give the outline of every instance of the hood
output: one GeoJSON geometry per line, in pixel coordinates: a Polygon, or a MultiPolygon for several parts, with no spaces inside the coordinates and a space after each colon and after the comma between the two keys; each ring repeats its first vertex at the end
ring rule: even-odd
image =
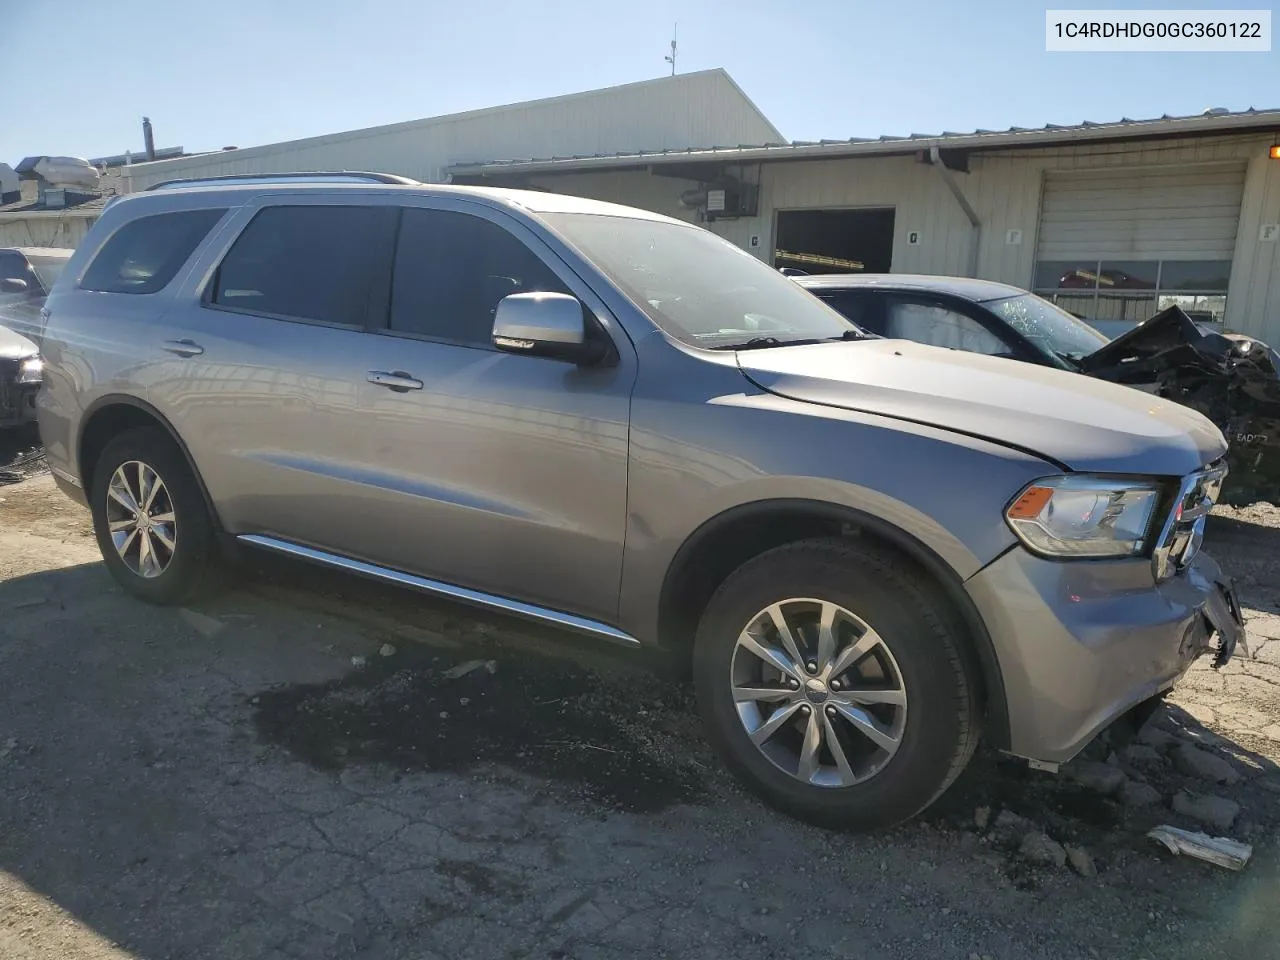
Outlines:
{"type": "Polygon", "coordinates": [[[1077,471],[1180,476],[1221,458],[1227,447],[1222,434],[1207,418],[1184,406],[1127,388],[1076,374],[1026,363],[892,339],[825,343],[738,352],[739,366],[748,379],[769,392],[794,399],[918,422],[971,435],[1032,453],[1077,471]]]}
{"type": "Polygon", "coordinates": [[[8,327],[0,326],[0,359],[11,360],[24,359],[38,354],[38,349],[35,343],[31,340],[8,327]]]}

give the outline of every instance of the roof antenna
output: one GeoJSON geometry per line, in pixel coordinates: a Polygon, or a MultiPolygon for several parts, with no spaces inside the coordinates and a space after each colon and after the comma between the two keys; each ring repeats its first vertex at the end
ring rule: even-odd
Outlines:
{"type": "Polygon", "coordinates": [[[671,65],[671,76],[674,76],[676,72],[677,42],[678,21],[673,27],[673,36],[670,42],[670,48],[671,52],[669,56],[664,57],[664,61],[671,65]]]}

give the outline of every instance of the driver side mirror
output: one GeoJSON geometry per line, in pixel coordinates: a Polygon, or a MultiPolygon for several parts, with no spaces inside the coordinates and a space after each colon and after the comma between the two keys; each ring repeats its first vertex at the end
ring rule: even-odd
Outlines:
{"type": "Polygon", "coordinates": [[[492,333],[492,342],[497,349],[504,352],[539,356],[584,365],[596,364],[605,358],[607,351],[605,343],[599,340],[588,340],[583,305],[579,300],[571,295],[547,292],[509,294],[498,302],[492,333]]]}
{"type": "Polygon", "coordinates": [[[7,278],[0,281],[0,292],[5,293],[25,293],[28,289],[28,285],[25,280],[14,278],[7,278]]]}

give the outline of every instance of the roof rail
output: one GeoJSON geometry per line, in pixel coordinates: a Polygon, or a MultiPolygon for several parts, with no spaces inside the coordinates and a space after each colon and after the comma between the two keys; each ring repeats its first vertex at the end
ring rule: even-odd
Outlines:
{"type": "Polygon", "coordinates": [[[147,187],[144,192],[174,188],[208,185],[249,185],[267,183],[373,183],[407,185],[418,185],[419,181],[393,174],[352,171],[269,173],[238,175],[226,175],[166,180],[147,187]]]}

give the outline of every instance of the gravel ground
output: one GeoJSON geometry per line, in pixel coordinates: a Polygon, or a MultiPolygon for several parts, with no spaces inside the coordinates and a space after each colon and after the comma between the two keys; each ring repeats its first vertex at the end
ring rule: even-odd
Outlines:
{"type": "Polygon", "coordinates": [[[862,837],[813,829],[778,816],[735,787],[704,745],[688,689],[663,663],[289,563],[252,564],[239,587],[199,609],[154,610],[122,597],[101,568],[84,513],[57,493],[46,475],[0,490],[0,959],[107,958],[586,958],[590,957],[1125,958],[1280,957],[1276,908],[1280,870],[1280,509],[1260,506],[1216,511],[1208,544],[1241,585],[1252,652],[1217,672],[1198,664],[1136,744],[1099,743],[1060,776],[1029,772],[986,751],[926,817],[891,832],[862,837]],[[1157,822],[1195,828],[1207,819],[1220,823],[1209,831],[1252,842],[1253,859],[1241,874],[1169,854],[1143,834],[1157,822]]]}

